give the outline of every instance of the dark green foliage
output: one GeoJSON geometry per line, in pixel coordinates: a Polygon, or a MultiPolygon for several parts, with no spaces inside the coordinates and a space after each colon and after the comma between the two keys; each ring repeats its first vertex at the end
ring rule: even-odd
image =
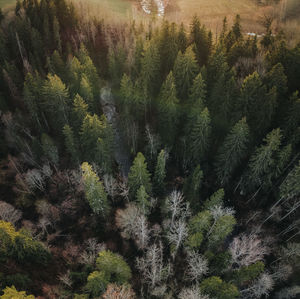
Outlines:
{"type": "Polygon", "coordinates": [[[164,194],[165,188],[166,168],[166,161],[168,157],[168,155],[165,150],[161,150],[157,157],[157,160],[154,174],[153,181],[153,187],[154,191],[157,195],[161,195],[164,194]]]}
{"type": "Polygon", "coordinates": [[[217,299],[231,299],[236,298],[239,296],[239,292],[237,288],[232,284],[222,281],[219,277],[213,276],[202,281],[200,285],[200,290],[204,293],[209,295],[217,299]]]}
{"type": "Polygon", "coordinates": [[[133,162],[133,164],[130,169],[130,171],[128,177],[128,181],[129,191],[132,198],[135,198],[137,192],[141,186],[144,186],[145,190],[149,195],[151,191],[151,187],[150,174],[147,169],[147,164],[144,157],[142,153],[138,153],[136,157],[133,162]]]}

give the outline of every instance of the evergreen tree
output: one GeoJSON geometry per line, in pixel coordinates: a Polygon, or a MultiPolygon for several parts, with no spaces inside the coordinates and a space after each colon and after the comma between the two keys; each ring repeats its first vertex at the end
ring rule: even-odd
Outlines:
{"type": "Polygon", "coordinates": [[[81,166],[83,183],[84,187],[84,190],[86,198],[92,210],[95,214],[102,214],[100,215],[105,216],[107,215],[109,210],[109,206],[107,198],[107,195],[105,191],[102,183],[96,173],[93,171],[91,166],[86,162],[84,162],[81,166]]]}
{"type": "Polygon", "coordinates": [[[249,128],[246,122],[246,118],[243,118],[234,126],[230,132],[226,137],[220,149],[216,159],[216,170],[219,180],[222,185],[228,183],[237,167],[239,166],[241,161],[246,155],[250,136],[249,128]]]}
{"type": "Polygon", "coordinates": [[[165,183],[164,181],[166,177],[166,162],[168,154],[167,154],[165,150],[161,150],[158,156],[153,179],[153,188],[154,190],[157,195],[161,195],[164,193],[165,189],[165,183]]]}
{"type": "Polygon", "coordinates": [[[73,130],[69,125],[65,125],[63,129],[63,134],[65,138],[65,145],[67,152],[71,155],[71,159],[73,163],[77,163],[79,159],[78,148],[78,147],[74,134],[73,130]]]}
{"type": "Polygon", "coordinates": [[[250,158],[248,169],[244,177],[242,188],[244,190],[252,190],[270,187],[272,183],[272,179],[276,165],[276,156],[279,150],[281,143],[282,135],[280,129],[274,129],[268,134],[264,140],[264,144],[257,148],[250,158]]]}
{"type": "Polygon", "coordinates": [[[131,198],[135,198],[136,194],[138,190],[141,186],[144,186],[145,190],[149,195],[151,191],[151,187],[150,174],[147,169],[147,164],[144,157],[142,153],[138,153],[136,157],[133,162],[133,165],[131,166],[130,171],[128,177],[128,182],[129,190],[131,198]]]}
{"type": "Polygon", "coordinates": [[[61,129],[65,123],[68,123],[69,105],[69,95],[68,90],[66,86],[57,75],[51,75],[49,74],[42,88],[43,100],[43,105],[45,106],[47,113],[49,117],[48,118],[53,127],[61,132],[61,129]]]}
{"type": "Polygon", "coordinates": [[[84,99],[91,111],[92,112],[96,113],[95,108],[94,101],[93,97],[92,88],[86,76],[84,75],[82,75],[79,88],[79,95],[84,99]]]}
{"type": "Polygon", "coordinates": [[[258,73],[254,71],[254,73],[246,78],[243,83],[241,91],[241,97],[239,100],[238,106],[239,116],[246,116],[247,122],[252,132],[260,132],[264,133],[269,126],[276,106],[276,89],[272,88],[269,92],[263,83],[258,73]]]}
{"type": "Polygon", "coordinates": [[[192,21],[191,28],[191,34],[190,32],[191,39],[191,43],[195,45],[195,51],[198,63],[201,66],[205,65],[208,61],[208,60],[212,46],[211,34],[207,33],[205,26],[201,26],[200,23],[198,16],[194,16],[192,21]]]}
{"type": "Polygon", "coordinates": [[[203,110],[205,106],[206,94],[206,84],[201,73],[199,73],[196,77],[193,82],[193,84],[190,90],[189,101],[190,105],[195,106],[193,107],[197,106],[199,110],[203,110]]]}
{"type": "Polygon", "coordinates": [[[174,66],[174,71],[173,69],[175,79],[176,87],[177,88],[180,99],[185,100],[188,98],[188,93],[193,83],[194,78],[195,78],[198,71],[198,68],[195,55],[192,46],[191,46],[186,49],[184,55],[180,50],[175,61],[174,66]]]}
{"type": "Polygon", "coordinates": [[[59,157],[58,150],[51,137],[46,134],[42,134],[41,139],[41,141],[43,152],[44,155],[47,160],[55,165],[57,165],[59,161],[59,157]]]}
{"type": "Polygon", "coordinates": [[[58,51],[60,54],[62,51],[62,47],[60,35],[60,26],[58,20],[56,16],[54,16],[53,21],[53,38],[55,46],[55,47],[58,51]]]}
{"type": "Polygon", "coordinates": [[[209,112],[206,107],[201,113],[195,116],[195,121],[188,124],[189,131],[188,140],[188,149],[192,162],[196,164],[203,160],[205,154],[207,150],[209,145],[211,129],[211,124],[210,126],[211,121],[209,112]]]}
{"type": "Polygon", "coordinates": [[[201,169],[200,165],[197,165],[193,171],[187,179],[186,179],[184,187],[184,193],[186,196],[187,200],[191,203],[193,210],[196,210],[196,208],[199,204],[200,203],[199,199],[200,189],[202,184],[203,176],[203,172],[201,169]]]}
{"type": "Polygon", "coordinates": [[[75,127],[78,132],[84,120],[88,113],[88,104],[86,104],[84,100],[77,94],[74,99],[73,103],[72,114],[72,121],[73,119],[74,129],[75,127]]]}
{"type": "Polygon", "coordinates": [[[145,215],[149,214],[151,206],[149,195],[147,193],[144,186],[142,185],[137,191],[136,197],[136,201],[139,207],[140,207],[142,211],[145,215]]]}
{"type": "Polygon", "coordinates": [[[175,138],[179,115],[178,114],[178,100],[176,96],[176,89],[174,81],[173,73],[170,72],[163,85],[160,92],[158,105],[159,125],[159,131],[160,135],[164,141],[166,146],[172,147],[175,138]]]}
{"type": "Polygon", "coordinates": [[[182,22],[181,25],[180,25],[177,38],[178,50],[184,53],[187,47],[188,42],[187,41],[187,37],[184,25],[182,22]]]}

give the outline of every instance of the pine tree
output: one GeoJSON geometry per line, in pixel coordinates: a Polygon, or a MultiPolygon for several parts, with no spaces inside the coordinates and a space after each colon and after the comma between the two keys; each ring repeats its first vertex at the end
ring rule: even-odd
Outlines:
{"type": "Polygon", "coordinates": [[[216,171],[218,176],[219,182],[223,185],[228,183],[232,176],[234,172],[241,162],[241,161],[245,156],[247,152],[247,148],[249,141],[250,136],[249,128],[246,122],[246,118],[243,118],[232,128],[230,132],[226,137],[220,149],[216,159],[216,171]]]}
{"type": "Polygon", "coordinates": [[[188,42],[187,41],[187,37],[184,25],[185,24],[181,23],[178,33],[177,39],[178,49],[183,53],[184,53],[187,47],[188,42]]]}
{"type": "Polygon", "coordinates": [[[235,41],[237,41],[241,39],[242,39],[242,29],[240,24],[241,20],[239,13],[238,15],[236,15],[235,21],[232,27],[232,31],[234,35],[235,39],[235,41]]]}
{"type": "Polygon", "coordinates": [[[42,88],[43,100],[43,105],[45,106],[47,113],[49,117],[49,120],[55,129],[59,129],[60,133],[64,123],[68,123],[69,105],[69,95],[68,90],[66,86],[57,75],[52,75],[48,74],[47,79],[44,83],[42,88]]]}
{"type": "Polygon", "coordinates": [[[153,188],[155,192],[157,195],[161,195],[164,193],[165,189],[165,183],[164,181],[166,177],[166,166],[167,154],[165,150],[161,150],[158,156],[153,179],[153,188]]]}
{"type": "Polygon", "coordinates": [[[178,114],[178,100],[176,96],[176,89],[174,81],[173,73],[171,71],[166,79],[166,80],[162,86],[161,91],[159,97],[158,107],[159,123],[159,131],[160,135],[167,146],[172,147],[173,145],[176,134],[179,115],[178,114]]]}
{"type": "Polygon", "coordinates": [[[203,172],[201,169],[200,165],[197,165],[194,169],[192,173],[190,175],[186,180],[184,186],[184,195],[185,193],[187,199],[191,204],[192,208],[196,210],[196,209],[200,203],[199,199],[200,189],[202,184],[203,176],[203,172]]]}
{"type": "Polygon", "coordinates": [[[142,211],[145,215],[149,214],[151,206],[150,198],[146,191],[144,186],[142,184],[139,189],[137,191],[136,197],[136,201],[138,205],[141,209],[142,211]]]}
{"type": "Polygon", "coordinates": [[[198,71],[198,68],[195,55],[192,46],[191,46],[186,49],[184,55],[180,50],[175,61],[174,66],[174,71],[173,69],[175,79],[176,87],[177,88],[179,97],[183,100],[186,100],[188,97],[188,93],[193,83],[194,78],[195,78],[198,71]]]}
{"type": "Polygon", "coordinates": [[[46,134],[42,134],[41,139],[41,141],[43,152],[44,155],[47,160],[55,165],[57,165],[59,161],[59,156],[57,147],[54,143],[51,137],[46,134]]]}
{"type": "Polygon", "coordinates": [[[109,204],[107,199],[107,195],[104,189],[104,187],[102,183],[97,175],[93,170],[91,166],[86,162],[84,162],[81,166],[83,183],[84,187],[85,196],[92,210],[95,214],[100,214],[105,217],[108,213],[109,209],[109,204]]]}
{"type": "Polygon", "coordinates": [[[202,161],[208,148],[210,140],[211,126],[211,121],[209,112],[206,107],[201,113],[195,116],[195,120],[188,124],[189,131],[188,140],[188,150],[190,154],[191,159],[194,164],[198,164],[201,160],[202,161]]]}
{"type": "Polygon", "coordinates": [[[147,169],[147,164],[144,157],[142,153],[139,152],[134,160],[129,172],[128,179],[129,190],[131,198],[135,198],[136,194],[138,190],[141,186],[144,186],[145,190],[149,195],[151,191],[151,187],[150,174],[147,169]]]}
{"type": "Polygon", "coordinates": [[[264,140],[264,144],[257,148],[250,158],[248,169],[244,176],[244,179],[242,184],[242,188],[244,191],[249,190],[253,190],[257,189],[270,187],[272,183],[272,179],[276,165],[276,161],[275,159],[280,147],[281,143],[282,135],[280,129],[274,129],[268,134],[264,140]]]}
{"type": "Polygon", "coordinates": [[[241,96],[238,103],[238,112],[240,117],[246,116],[247,122],[252,132],[260,132],[264,133],[269,126],[276,107],[276,89],[272,88],[269,92],[263,83],[258,73],[256,72],[250,75],[244,80],[241,91],[241,96]]]}
{"type": "Polygon", "coordinates": [[[156,95],[159,89],[160,75],[160,58],[158,48],[155,42],[153,41],[145,43],[144,48],[143,57],[141,61],[141,77],[144,95],[148,99],[156,95]]]}
{"type": "Polygon", "coordinates": [[[78,147],[74,134],[73,130],[69,125],[65,125],[63,129],[63,134],[65,138],[65,145],[67,152],[71,155],[71,159],[73,163],[77,163],[79,159],[78,147]]]}
{"type": "Polygon", "coordinates": [[[190,32],[191,40],[191,44],[193,44],[194,42],[195,47],[195,51],[198,63],[199,63],[200,67],[204,65],[208,62],[208,60],[212,46],[212,43],[211,36],[207,31],[205,27],[206,26],[201,26],[198,16],[194,16],[192,21],[191,28],[191,34],[190,32]]]}
{"type": "Polygon", "coordinates": [[[90,109],[90,111],[94,113],[96,112],[95,109],[94,100],[92,90],[92,88],[86,76],[84,75],[82,75],[79,88],[79,94],[85,101],[88,105],[90,109]]]}
{"type": "Polygon", "coordinates": [[[56,48],[60,54],[62,52],[62,48],[60,34],[60,26],[58,20],[56,16],[54,16],[53,21],[53,38],[55,46],[55,50],[56,48]]]}
{"type": "Polygon", "coordinates": [[[86,104],[82,97],[77,94],[74,99],[73,103],[72,114],[72,118],[74,126],[77,132],[80,128],[84,120],[88,113],[88,104],[86,104]]]}
{"type": "Polygon", "coordinates": [[[196,77],[193,82],[193,84],[190,90],[189,100],[189,104],[193,106],[197,106],[199,110],[203,110],[205,106],[206,94],[207,93],[206,88],[206,84],[201,73],[199,73],[196,77]]]}

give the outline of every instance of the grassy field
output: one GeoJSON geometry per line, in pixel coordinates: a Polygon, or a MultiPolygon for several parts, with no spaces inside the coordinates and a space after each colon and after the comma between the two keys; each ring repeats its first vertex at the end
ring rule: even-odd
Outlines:
{"type": "Polygon", "coordinates": [[[6,8],[10,6],[15,5],[13,4],[17,1],[15,0],[0,0],[0,8],[6,8]]]}
{"type": "MultiPolygon", "coordinates": [[[[236,14],[240,14],[242,20],[242,24],[245,32],[250,32],[263,33],[263,28],[258,22],[264,14],[277,13],[281,8],[280,4],[275,10],[270,7],[258,7],[253,0],[169,0],[169,5],[166,10],[165,18],[178,23],[182,22],[186,24],[189,24],[193,15],[196,14],[200,17],[202,23],[209,27],[215,33],[220,32],[222,25],[222,21],[225,16],[227,17],[229,24],[231,24],[236,14]]],[[[71,0],[76,4],[86,6],[89,2],[89,8],[83,11],[88,11],[88,16],[93,16],[106,17],[111,20],[117,21],[126,19],[147,20],[147,16],[142,12],[139,0],[71,0]]],[[[280,0],[287,3],[285,10],[285,17],[281,22],[280,27],[285,30],[290,40],[300,40],[300,22],[299,18],[300,8],[300,0],[280,0]]],[[[0,0],[0,7],[7,8],[15,3],[15,0],[0,0]]]]}

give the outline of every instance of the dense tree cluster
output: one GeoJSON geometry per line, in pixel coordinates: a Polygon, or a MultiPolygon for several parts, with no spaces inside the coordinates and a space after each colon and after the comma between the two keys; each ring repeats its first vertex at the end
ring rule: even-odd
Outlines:
{"type": "Polygon", "coordinates": [[[299,162],[300,136],[300,44],[290,49],[281,34],[273,34],[270,26],[263,38],[244,36],[239,15],[230,29],[225,18],[222,31],[215,40],[212,34],[195,15],[189,27],[162,20],[139,25],[134,22],[118,25],[83,17],[84,12],[64,0],[25,0],[16,2],[15,12],[0,16],[0,139],[0,232],[0,298],[33,298],[38,295],[47,298],[168,298],[201,299],[264,298],[270,295],[274,298],[296,298],[300,293],[299,269],[300,259],[299,230],[300,166],[299,162]]]}

